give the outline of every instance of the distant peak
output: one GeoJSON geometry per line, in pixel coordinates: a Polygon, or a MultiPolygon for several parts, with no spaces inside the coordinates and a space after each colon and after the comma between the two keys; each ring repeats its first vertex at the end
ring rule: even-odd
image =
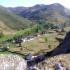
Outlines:
{"type": "Polygon", "coordinates": [[[54,5],[58,6],[62,4],[59,3],[54,3],[54,5]]]}
{"type": "Polygon", "coordinates": [[[44,4],[37,4],[33,7],[37,7],[44,6],[44,4]]]}
{"type": "Polygon", "coordinates": [[[56,6],[60,6],[64,7],[62,4],[58,3],[57,3],[52,4],[56,6]]]}
{"type": "Polygon", "coordinates": [[[64,8],[64,6],[62,4],[58,3],[55,3],[51,4],[52,6],[57,7],[64,8]]]}

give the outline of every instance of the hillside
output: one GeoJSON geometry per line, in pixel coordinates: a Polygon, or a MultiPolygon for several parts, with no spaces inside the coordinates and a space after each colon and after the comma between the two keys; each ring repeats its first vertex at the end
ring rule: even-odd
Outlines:
{"type": "Polygon", "coordinates": [[[16,31],[12,29],[5,24],[3,23],[5,22],[0,21],[0,32],[4,32],[2,33],[7,35],[8,34],[12,34],[16,31]]]}
{"type": "Polygon", "coordinates": [[[59,23],[60,24],[65,23],[66,25],[70,24],[70,10],[66,8],[60,4],[56,3],[48,5],[42,5],[44,4],[40,5],[36,5],[32,7],[25,7],[27,8],[23,7],[18,7],[12,8],[8,8],[10,11],[15,13],[19,15],[29,19],[29,20],[33,20],[36,21],[34,20],[38,21],[43,20],[48,21],[54,23],[59,23]],[[19,10],[20,8],[20,12],[19,10]]]}
{"type": "Polygon", "coordinates": [[[34,24],[29,20],[21,17],[12,13],[7,10],[7,8],[0,6],[0,29],[4,31],[4,30],[8,32],[9,31],[10,33],[10,30],[17,30],[24,29],[28,27],[30,27],[30,25],[34,24]]]}

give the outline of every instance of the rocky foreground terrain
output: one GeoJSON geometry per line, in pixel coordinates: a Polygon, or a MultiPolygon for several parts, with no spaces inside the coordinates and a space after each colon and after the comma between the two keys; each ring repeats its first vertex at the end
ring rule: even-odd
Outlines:
{"type": "Polygon", "coordinates": [[[0,54],[0,70],[26,70],[26,66],[27,68],[26,64],[27,65],[25,60],[19,56],[17,55],[8,54],[10,55],[2,54],[0,54]]]}
{"type": "Polygon", "coordinates": [[[70,54],[64,54],[52,57],[48,58],[45,58],[47,59],[37,64],[32,67],[28,68],[27,67],[26,61],[24,59],[17,55],[11,55],[13,54],[5,55],[7,54],[3,55],[5,54],[0,54],[0,70],[59,70],[57,67],[58,66],[60,66],[61,69],[60,70],[70,70],[70,54]],[[56,69],[56,68],[57,68],[58,69],[56,69]]]}
{"type": "Polygon", "coordinates": [[[45,61],[38,63],[40,64],[38,64],[34,66],[38,69],[36,70],[70,70],[70,54],[61,54],[63,55],[53,56],[55,57],[46,58],[46,60],[43,60],[45,61]],[[58,69],[59,68],[61,69],[58,69]]]}

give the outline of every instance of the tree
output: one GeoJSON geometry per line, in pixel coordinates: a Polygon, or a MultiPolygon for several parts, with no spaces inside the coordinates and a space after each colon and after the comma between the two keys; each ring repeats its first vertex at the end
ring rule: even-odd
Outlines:
{"type": "Polygon", "coordinates": [[[32,32],[35,33],[39,33],[43,31],[43,26],[39,24],[37,24],[32,28],[32,32]]]}

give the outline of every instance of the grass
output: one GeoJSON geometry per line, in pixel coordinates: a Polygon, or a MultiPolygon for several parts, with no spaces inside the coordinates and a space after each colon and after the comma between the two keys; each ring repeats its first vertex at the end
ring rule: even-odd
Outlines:
{"type": "Polygon", "coordinates": [[[9,39],[12,39],[13,37],[13,35],[6,35],[1,38],[0,39],[0,43],[5,41],[9,39]]]}
{"type": "Polygon", "coordinates": [[[58,34],[57,33],[54,33],[50,34],[46,34],[36,38],[33,40],[28,42],[22,43],[22,47],[16,47],[16,45],[12,44],[14,45],[10,44],[10,49],[11,51],[15,51],[20,53],[25,54],[29,53],[36,54],[40,52],[47,52],[55,48],[59,43],[55,38],[56,38],[58,34]],[[46,43],[43,37],[47,36],[45,37],[47,37],[47,41],[46,43]],[[49,48],[49,44],[51,47],[52,48],[49,48]],[[22,49],[21,50],[21,48],[22,48],[22,49]]]}
{"type": "Polygon", "coordinates": [[[70,27],[66,27],[64,28],[66,32],[70,31],[70,27]]]}

